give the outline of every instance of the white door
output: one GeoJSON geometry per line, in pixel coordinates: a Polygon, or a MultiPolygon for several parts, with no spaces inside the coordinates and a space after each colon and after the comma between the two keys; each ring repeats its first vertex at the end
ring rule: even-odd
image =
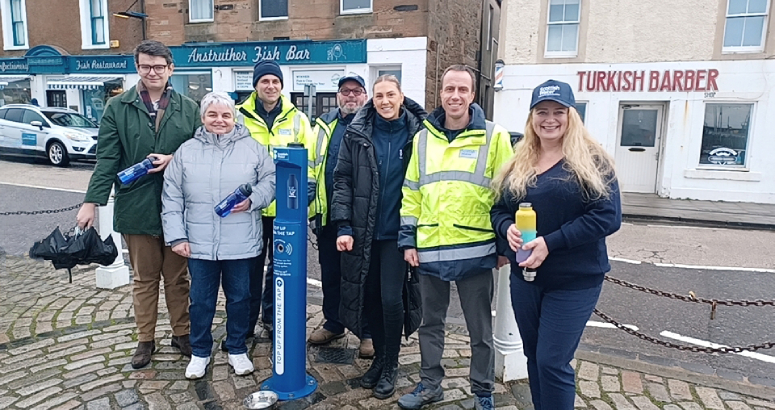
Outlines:
{"type": "Polygon", "coordinates": [[[659,164],[664,106],[659,104],[621,104],[619,111],[618,140],[615,156],[617,171],[622,192],[655,193],[659,164]]]}

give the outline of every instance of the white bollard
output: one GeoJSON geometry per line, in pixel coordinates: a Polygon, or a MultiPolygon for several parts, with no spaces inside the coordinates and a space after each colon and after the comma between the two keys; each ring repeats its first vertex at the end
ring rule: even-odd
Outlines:
{"type": "Polygon", "coordinates": [[[129,269],[124,262],[121,235],[113,230],[114,200],[114,195],[112,191],[106,206],[100,207],[98,211],[100,236],[104,241],[110,234],[118,250],[118,255],[115,261],[109,266],[101,266],[96,269],[96,287],[103,289],[114,289],[129,284],[130,280],[129,269]]]}
{"type": "Polygon", "coordinates": [[[522,340],[517,326],[511,301],[510,286],[510,265],[505,265],[498,271],[497,296],[496,315],[494,333],[495,361],[495,376],[502,382],[524,379],[528,379],[527,366],[527,359],[524,354],[522,340]]]}

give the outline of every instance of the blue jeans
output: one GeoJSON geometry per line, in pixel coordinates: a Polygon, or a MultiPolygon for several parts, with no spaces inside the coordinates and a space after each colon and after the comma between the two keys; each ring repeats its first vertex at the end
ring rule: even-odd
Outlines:
{"type": "Polygon", "coordinates": [[[258,258],[254,258],[254,265],[251,270],[249,287],[250,291],[250,303],[248,329],[250,333],[254,330],[261,312],[261,321],[265,324],[273,325],[273,318],[274,314],[273,307],[274,302],[273,269],[273,222],[275,218],[263,216],[262,221],[263,236],[261,240],[263,245],[261,253],[258,258]],[[268,258],[269,261],[265,271],[265,264],[268,258]]]}
{"type": "Polygon", "coordinates": [[[246,259],[213,261],[196,259],[189,259],[188,264],[191,277],[190,300],[190,306],[189,310],[191,321],[190,341],[192,348],[193,355],[199,357],[210,357],[213,346],[211,328],[216,309],[216,305],[221,278],[226,301],[227,323],[227,336],[225,345],[230,354],[240,354],[248,352],[245,341],[248,330],[248,319],[250,304],[250,294],[249,281],[251,268],[255,262],[255,258],[246,259]]]}
{"type": "Polygon", "coordinates": [[[526,282],[520,277],[513,274],[510,276],[512,305],[519,330],[522,338],[527,364],[532,399],[535,410],[573,410],[575,395],[575,375],[570,363],[573,358],[588,320],[598,300],[602,288],[602,284],[592,288],[573,290],[548,289],[526,282]]]}

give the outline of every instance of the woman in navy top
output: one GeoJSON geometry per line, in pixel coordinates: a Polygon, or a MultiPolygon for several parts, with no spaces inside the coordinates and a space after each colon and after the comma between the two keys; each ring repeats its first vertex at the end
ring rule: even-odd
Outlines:
{"type": "Polygon", "coordinates": [[[511,263],[511,287],[512,305],[524,345],[533,403],[536,410],[573,410],[575,391],[574,371],[570,365],[588,319],[598,300],[605,274],[609,269],[605,238],[619,229],[621,222],[620,194],[612,158],[588,132],[575,108],[575,100],[570,85],[549,79],[534,90],[524,137],[515,147],[515,155],[501,170],[492,183],[499,197],[491,212],[491,222],[500,240],[508,243],[508,257],[511,263]],[[515,225],[515,214],[521,202],[530,202],[536,213],[537,238],[524,244],[515,225]],[[515,252],[519,247],[533,252],[521,263],[516,263],[515,252]],[[522,277],[525,268],[537,271],[533,281],[527,281],[522,277]]]}

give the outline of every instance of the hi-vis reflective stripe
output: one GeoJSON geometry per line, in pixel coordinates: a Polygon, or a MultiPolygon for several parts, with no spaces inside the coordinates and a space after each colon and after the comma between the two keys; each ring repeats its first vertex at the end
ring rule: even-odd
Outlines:
{"type": "Polygon", "coordinates": [[[417,217],[409,216],[403,216],[400,218],[400,222],[402,226],[406,225],[411,226],[416,226],[418,223],[418,219],[417,217]]]}
{"type": "Polygon", "coordinates": [[[425,128],[420,132],[418,145],[419,177],[419,183],[413,183],[407,180],[404,185],[413,190],[419,190],[419,187],[431,183],[443,181],[457,181],[468,182],[486,188],[490,188],[491,179],[485,176],[487,161],[487,157],[491,140],[495,125],[493,122],[486,121],[486,141],[484,145],[479,147],[479,151],[475,171],[472,173],[464,171],[441,171],[428,175],[426,171],[426,161],[428,130],[425,128]]]}
{"type": "Polygon", "coordinates": [[[425,263],[455,261],[470,259],[481,258],[494,254],[496,251],[496,245],[494,243],[475,246],[441,250],[425,250],[419,249],[418,251],[419,263],[425,263]]]}
{"type": "Polygon", "coordinates": [[[300,115],[301,114],[297,113],[294,116],[293,122],[294,142],[297,143],[299,142],[298,134],[299,134],[301,124],[300,123],[300,115]]]}
{"type": "Polygon", "coordinates": [[[327,131],[324,127],[319,125],[319,131],[317,141],[317,145],[316,145],[318,152],[316,152],[316,158],[314,161],[310,161],[310,167],[314,168],[322,164],[325,159],[325,156],[321,154],[323,154],[323,145],[326,137],[327,131]]]}

